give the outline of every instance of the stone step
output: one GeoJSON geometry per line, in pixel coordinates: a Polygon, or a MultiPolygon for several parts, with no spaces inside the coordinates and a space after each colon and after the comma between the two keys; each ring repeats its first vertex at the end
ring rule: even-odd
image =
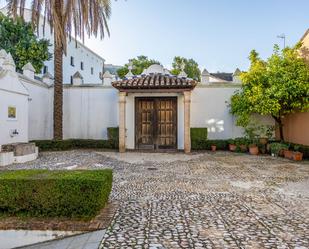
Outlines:
{"type": "Polygon", "coordinates": [[[4,152],[14,152],[14,156],[23,156],[31,154],[33,154],[36,152],[36,148],[35,143],[14,143],[16,144],[12,144],[2,145],[1,147],[1,151],[4,152]]]}

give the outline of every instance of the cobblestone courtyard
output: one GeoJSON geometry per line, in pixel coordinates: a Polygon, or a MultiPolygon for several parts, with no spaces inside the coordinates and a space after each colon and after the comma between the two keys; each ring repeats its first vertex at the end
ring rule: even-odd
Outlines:
{"type": "Polygon", "coordinates": [[[27,164],[8,167],[10,169],[33,168],[66,169],[113,168],[114,172],[113,188],[110,201],[119,203],[119,207],[110,226],[105,234],[101,244],[101,248],[300,248],[309,248],[309,162],[295,163],[284,159],[265,156],[252,156],[227,152],[207,153],[194,153],[190,155],[178,154],[119,153],[109,152],[79,151],[43,153],[37,161],[27,164]]]}

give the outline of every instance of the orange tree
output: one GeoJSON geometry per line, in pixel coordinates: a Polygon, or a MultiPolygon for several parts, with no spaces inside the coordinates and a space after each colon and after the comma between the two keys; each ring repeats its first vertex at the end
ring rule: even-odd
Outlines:
{"type": "Polygon", "coordinates": [[[295,112],[303,112],[308,111],[309,105],[309,70],[308,66],[303,58],[299,56],[299,50],[301,43],[292,48],[286,48],[280,52],[278,45],[274,45],[274,53],[265,61],[261,59],[255,49],[251,52],[249,57],[251,64],[249,71],[241,74],[242,84],[241,90],[237,91],[231,98],[231,113],[237,117],[237,125],[245,127],[249,125],[251,115],[256,113],[263,115],[269,115],[273,117],[279,127],[280,133],[280,139],[284,141],[283,126],[283,119],[287,114],[295,112]]]}

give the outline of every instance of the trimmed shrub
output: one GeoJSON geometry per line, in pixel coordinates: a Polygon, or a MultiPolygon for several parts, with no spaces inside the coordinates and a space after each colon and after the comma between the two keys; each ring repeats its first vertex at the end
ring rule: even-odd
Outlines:
{"type": "Polygon", "coordinates": [[[207,128],[192,128],[190,129],[191,139],[191,145],[192,149],[198,149],[202,147],[206,140],[207,142],[207,137],[208,133],[207,128]]]}
{"type": "Polygon", "coordinates": [[[211,149],[211,145],[216,145],[218,151],[219,150],[228,150],[228,144],[229,144],[227,140],[199,140],[194,143],[192,143],[192,149],[195,150],[209,150],[211,149]]]}
{"type": "Polygon", "coordinates": [[[119,146],[119,128],[117,127],[108,127],[107,129],[108,139],[113,148],[118,148],[119,146]]]}
{"type": "Polygon", "coordinates": [[[31,142],[33,142],[39,147],[40,151],[61,151],[75,149],[89,149],[100,148],[113,149],[117,148],[111,141],[107,140],[102,140],[82,139],[71,139],[67,140],[35,140],[31,142]]]}
{"type": "Polygon", "coordinates": [[[9,214],[16,215],[21,214],[29,216],[48,217],[65,217],[88,218],[95,216],[106,204],[112,187],[112,171],[108,169],[107,170],[61,171],[35,170],[4,171],[0,173],[0,212],[4,212],[9,214]]]}

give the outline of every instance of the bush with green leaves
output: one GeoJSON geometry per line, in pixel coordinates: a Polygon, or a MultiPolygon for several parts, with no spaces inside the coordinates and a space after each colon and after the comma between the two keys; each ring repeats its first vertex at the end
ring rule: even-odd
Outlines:
{"type": "Polygon", "coordinates": [[[150,66],[154,64],[159,64],[161,63],[153,59],[149,59],[147,56],[141,55],[135,58],[129,59],[130,63],[125,64],[123,67],[117,70],[117,73],[120,78],[124,78],[125,76],[129,71],[129,64],[131,63],[133,68],[131,72],[135,75],[139,75],[143,73],[142,72],[150,66]]]}
{"type": "Polygon", "coordinates": [[[76,149],[116,149],[114,141],[106,140],[81,139],[70,139],[66,140],[35,140],[30,142],[33,142],[38,146],[40,151],[62,151],[76,149]]]}
{"type": "Polygon", "coordinates": [[[37,217],[62,217],[89,218],[95,216],[107,203],[112,186],[112,171],[108,169],[104,170],[55,171],[43,170],[30,170],[4,171],[0,172],[0,212],[12,215],[21,215],[37,217]]]}
{"type": "Polygon", "coordinates": [[[196,148],[203,147],[202,144],[206,141],[207,141],[208,132],[207,128],[192,128],[190,129],[191,137],[191,146],[193,149],[196,148]]]}
{"type": "Polygon", "coordinates": [[[272,143],[271,142],[270,147],[271,154],[275,154],[273,155],[278,156],[282,150],[290,149],[288,148],[290,147],[286,144],[282,143],[278,143],[274,142],[276,143],[272,143]]]}
{"type": "Polygon", "coordinates": [[[198,63],[193,59],[188,59],[183,57],[177,56],[173,59],[172,67],[173,67],[171,71],[172,74],[177,76],[183,70],[187,75],[190,78],[200,81],[201,78],[201,74],[198,63]]]}
{"type": "Polygon", "coordinates": [[[30,23],[24,22],[21,18],[17,17],[15,21],[1,13],[0,14],[0,49],[4,49],[7,53],[11,53],[16,65],[17,70],[22,70],[23,66],[30,62],[36,70],[36,73],[39,73],[44,64],[44,62],[50,59],[52,55],[49,53],[48,48],[50,45],[49,40],[43,39],[38,39],[34,33],[34,29],[32,27],[30,23]]]}
{"type": "Polygon", "coordinates": [[[119,127],[108,127],[107,130],[108,136],[108,140],[111,144],[113,148],[118,148],[119,146],[119,127]]]}

